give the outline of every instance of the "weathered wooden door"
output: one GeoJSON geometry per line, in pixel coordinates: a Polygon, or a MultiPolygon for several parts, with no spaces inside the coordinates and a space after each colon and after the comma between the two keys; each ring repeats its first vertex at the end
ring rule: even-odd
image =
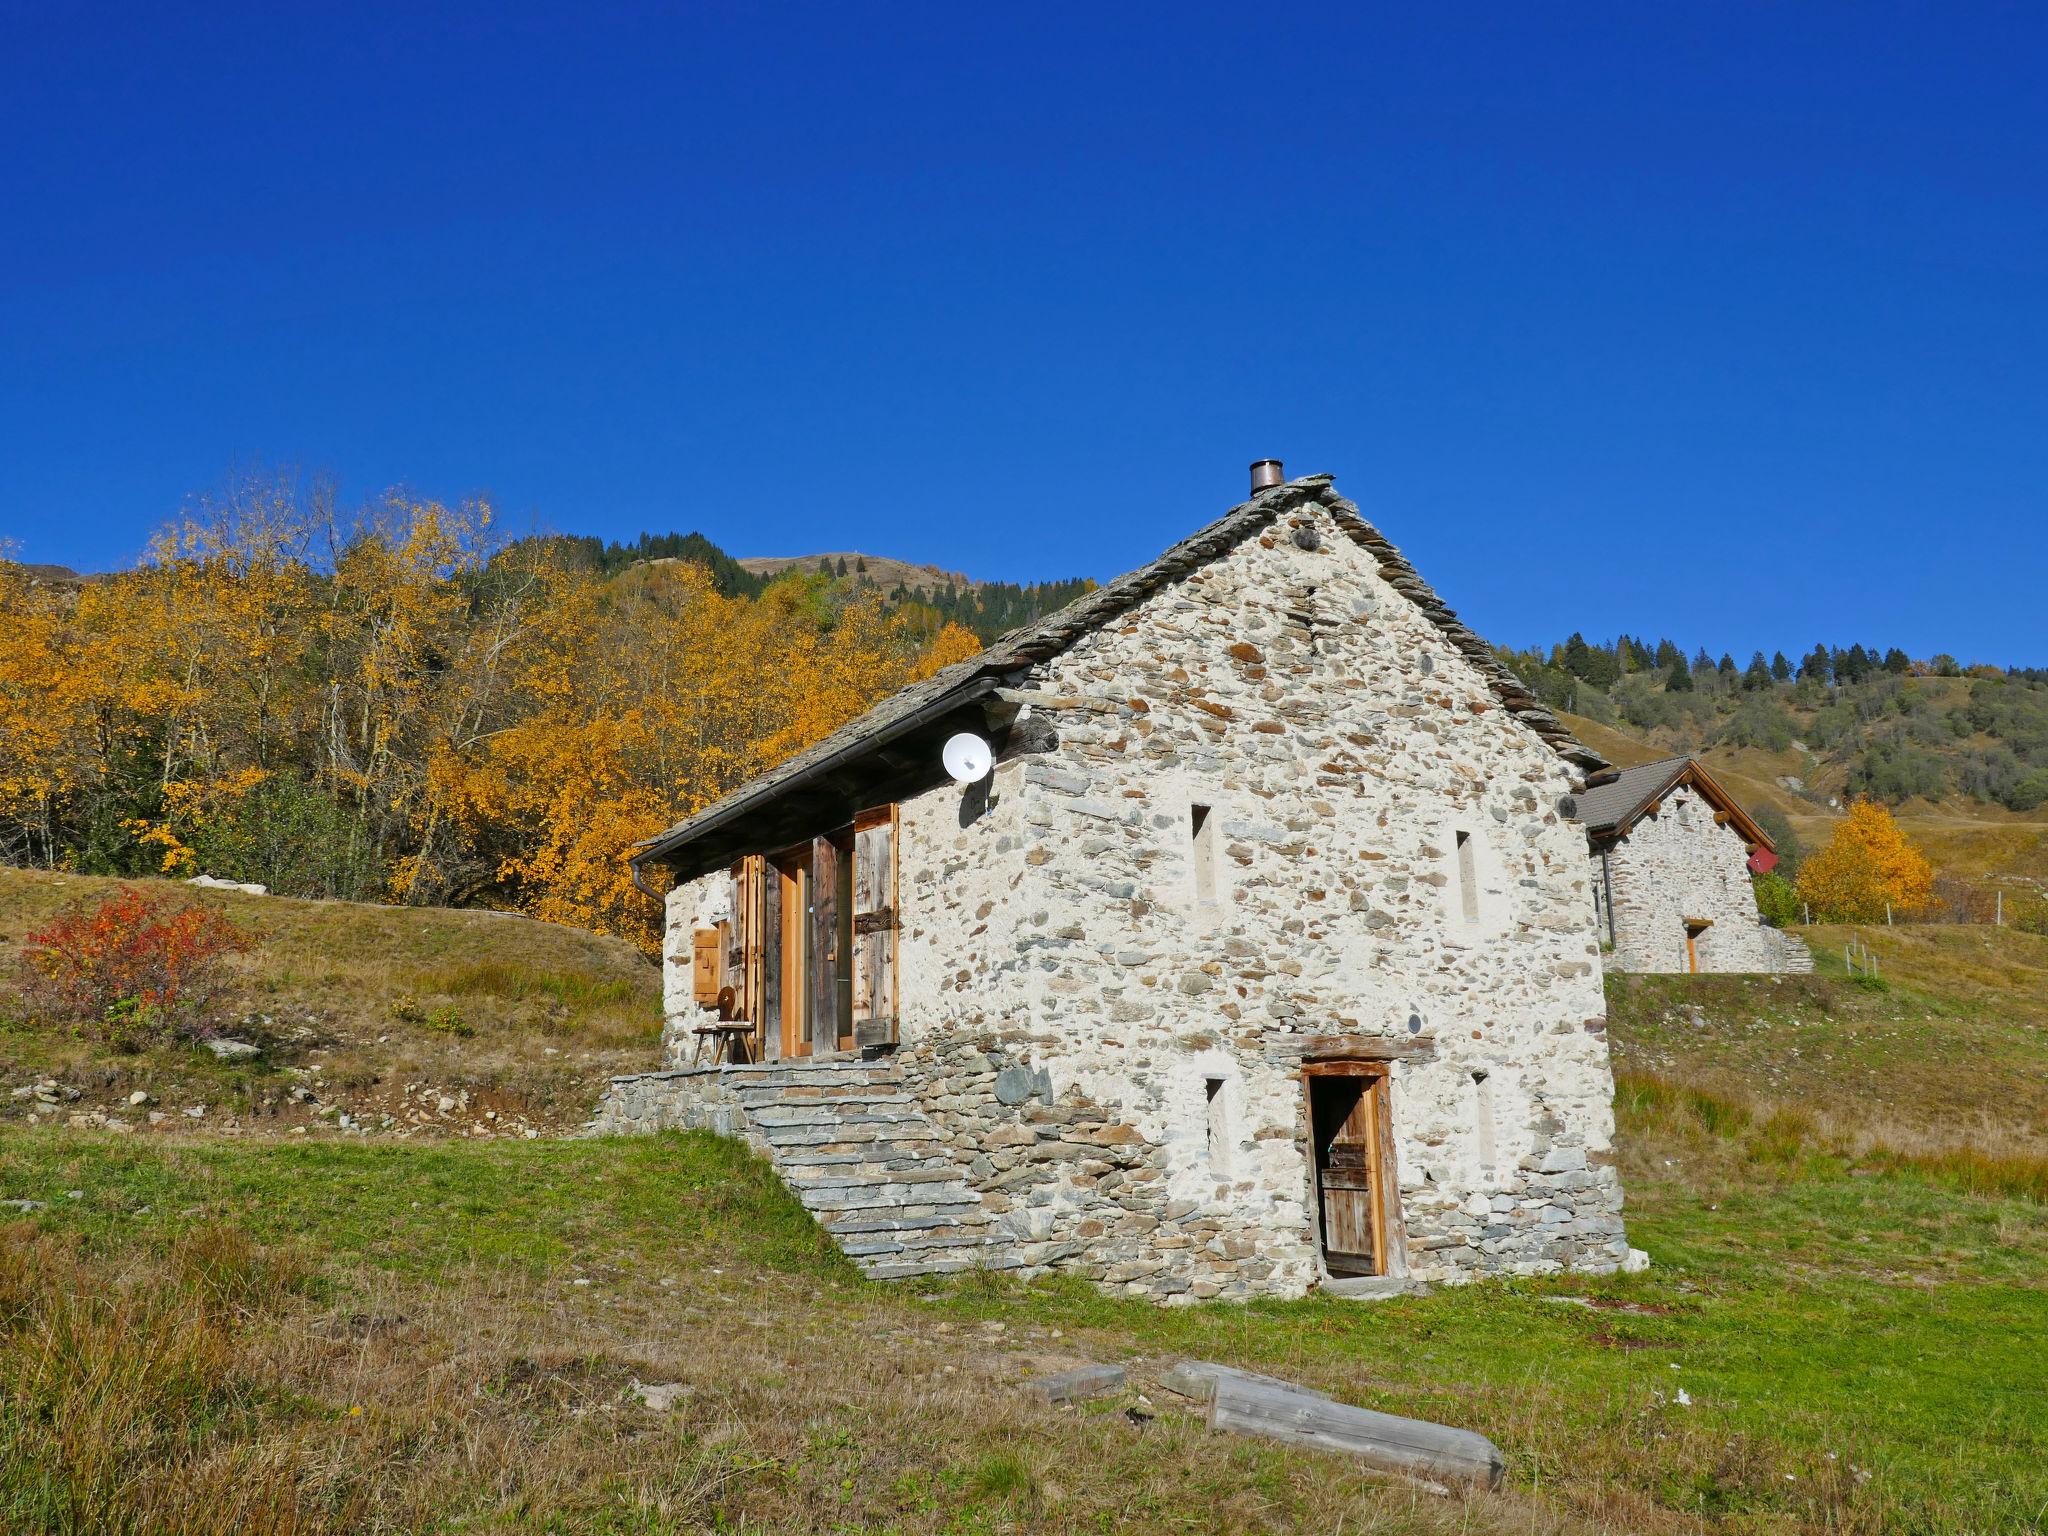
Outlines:
{"type": "Polygon", "coordinates": [[[866,813],[856,819],[852,897],[852,1030],[856,1044],[864,1048],[893,1044],[897,1038],[896,972],[897,920],[896,907],[895,816],[893,807],[866,813]]]}
{"type": "Polygon", "coordinates": [[[1386,1260],[1381,1153],[1385,1096],[1384,1077],[1345,1073],[1317,1073],[1307,1078],[1324,1261],[1333,1274],[1385,1274],[1386,1260]]]}

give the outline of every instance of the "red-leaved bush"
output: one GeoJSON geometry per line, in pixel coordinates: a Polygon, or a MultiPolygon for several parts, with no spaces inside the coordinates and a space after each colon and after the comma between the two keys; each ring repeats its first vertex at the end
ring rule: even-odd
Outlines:
{"type": "Polygon", "coordinates": [[[224,980],[223,958],[251,947],[252,938],[216,910],[179,896],[124,886],[112,897],[72,905],[46,927],[28,933],[22,963],[26,991],[44,1013],[78,1024],[116,1044],[132,1048],[174,1035],[204,1036],[209,1012],[224,980]]]}

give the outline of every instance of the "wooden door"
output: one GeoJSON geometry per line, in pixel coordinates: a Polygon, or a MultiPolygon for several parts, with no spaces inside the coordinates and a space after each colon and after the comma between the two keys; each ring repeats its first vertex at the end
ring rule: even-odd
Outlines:
{"type": "Polygon", "coordinates": [[[801,1057],[810,1054],[808,994],[807,990],[809,847],[780,854],[773,862],[769,875],[776,889],[773,902],[777,932],[775,1006],[780,1053],[784,1057],[801,1057]]]}
{"type": "Polygon", "coordinates": [[[1325,1266],[1334,1274],[1382,1274],[1387,1273],[1381,1154],[1385,1097],[1384,1076],[1338,1072],[1311,1074],[1308,1085],[1320,1223],[1325,1266]]]}
{"type": "Polygon", "coordinates": [[[841,942],[840,931],[841,850],[833,837],[815,837],[811,847],[808,888],[810,926],[807,962],[810,1048],[812,1054],[830,1053],[839,1049],[841,1032],[839,1024],[841,942]]]}
{"type": "Polygon", "coordinates": [[[851,911],[852,957],[851,1014],[854,1043],[862,1048],[891,1044],[897,1040],[896,971],[897,916],[896,912],[895,817],[893,808],[863,814],[855,824],[851,911]]]}

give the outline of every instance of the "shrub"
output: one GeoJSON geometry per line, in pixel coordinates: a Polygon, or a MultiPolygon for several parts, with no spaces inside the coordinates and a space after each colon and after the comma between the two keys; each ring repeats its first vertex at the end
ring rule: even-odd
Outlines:
{"type": "Polygon", "coordinates": [[[1800,902],[1793,885],[1781,874],[1774,870],[1753,877],[1757,908],[1764,922],[1774,927],[1782,928],[1798,922],[1800,902]]]}
{"type": "Polygon", "coordinates": [[[224,957],[250,948],[252,939],[217,910],[181,896],[123,885],[113,896],[73,904],[45,927],[28,933],[20,968],[24,991],[39,1012],[76,1024],[124,1048],[133,1049],[177,1035],[201,1037],[224,979],[224,957]]]}

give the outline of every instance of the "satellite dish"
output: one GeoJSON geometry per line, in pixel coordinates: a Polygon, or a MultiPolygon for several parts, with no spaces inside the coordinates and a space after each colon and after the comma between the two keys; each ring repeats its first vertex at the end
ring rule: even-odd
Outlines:
{"type": "Polygon", "coordinates": [[[985,778],[992,767],[993,755],[989,744],[977,734],[962,732],[947,739],[942,752],[942,761],[948,775],[959,784],[971,784],[985,778]]]}

